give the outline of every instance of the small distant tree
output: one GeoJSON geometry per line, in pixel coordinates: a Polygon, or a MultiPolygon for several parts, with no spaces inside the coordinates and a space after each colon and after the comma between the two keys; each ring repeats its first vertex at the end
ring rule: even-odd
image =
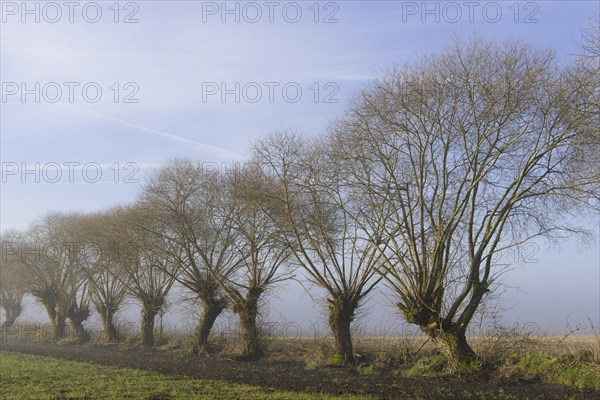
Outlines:
{"type": "Polygon", "coordinates": [[[21,252],[24,241],[24,233],[16,230],[10,230],[2,233],[0,239],[2,246],[2,250],[0,262],[0,306],[5,310],[5,319],[3,325],[6,327],[12,326],[22,311],[22,301],[27,289],[26,273],[25,266],[21,258],[21,252]]]}
{"type": "Polygon", "coordinates": [[[23,245],[22,260],[26,266],[28,291],[45,307],[54,329],[54,337],[57,341],[65,336],[65,323],[67,318],[71,320],[75,332],[80,341],[85,341],[87,337],[82,324],[90,316],[89,299],[87,293],[87,278],[84,272],[81,257],[81,243],[77,234],[80,220],[82,216],[78,214],[70,214],[50,213],[40,221],[33,224],[28,231],[27,238],[23,245]]]}
{"type": "Polygon", "coordinates": [[[104,340],[109,343],[118,341],[117,330],[115,323],[115,316],[124,303],[127,295],[129,277],[125,270],[124,264],[127,254],[123,247],[117,226],[119,217],[113,209],[108,211],[86,215],[83,222],[84,227],[81,231],[81,237],[84,244],[82,248],[82,259],[84,266],[84,272],[87,278],[87,285],[90,301],[100,316],[103,327],[104,340]]]}
{"type": "Polygon", "coordinates": [[[28,236],[26,241],[23,245],[23,261],[27,264],[28,280],[28,290],[40,304],[44,306],[53,327],[53,336],[55,340],[63,339],[64,333],[64,327],[66,319],[65,310],[59,307],[59,303],[60,293],[59,289],[64,281],[64,270],[61,265],[52,258],[48,257],[45,250],[50,243],[51,239],[51,231],[50,226],[57,215],[48,215],[41,221],[35,222],[28,231],[28,236]]]}
{"type": "Polygon", "coordinates": [[[76,277],[70,281],[64,299],[66,306],[65,314],[71,322],[75,338],[79,343],[83,343],[89,341],[89,336],[85,329],[83,323],[88,319],[91,314],[89,293],[88,292],[88,281],[82,273],[82,277],[76,277]]]}
{"type": "Polygon", "coordinates": [[[181,249],[157,233],[161,233],[161,227],[153,212],[153,208],[136,204],[131,206],[114,209],[114,215],[117,225],[116,229],[120,246],[120,261],[125,278],[124,282],[130,295],[141,305],[141,319],[142,345],[149,348],[154,346],[156,341],[154,330],[156,316],[165,309],[167,297],[175,281],[178,265],[177,261],[182,256],[176,253],[181,249]]]}
{"type": "Polygon", "coordinates": [[[86,331],[83,324],[91,315],[88,277],[85,270],[82,258],[85,244],[80,242],[83,226],[85,222],[85,215],[77,214],[70,214],[61,216],[59,225],[56,230],[55,237],[53,243],[61,247],[61,251],[66,257],[63,256],[61,262],[65,264],[64,269],[66,274],[63,283],[59,288],[58,307],[63,310],[67,318],[70,320],[75,339],[81,343],[85,342],[89,340],[89,336],[86,331]]]}

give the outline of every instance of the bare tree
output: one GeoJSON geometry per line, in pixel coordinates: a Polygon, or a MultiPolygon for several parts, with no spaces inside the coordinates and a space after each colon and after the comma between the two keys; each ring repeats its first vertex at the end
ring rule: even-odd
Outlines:
{"type": "Polygon", "coordinates": [[[91,303],[100,316],[103,327],[104,340],[108,343],[118,341],[117,329],[114,322],[115,315],[124,303],[127,293],[129,277],[124,266],[128,262],[126,248],[121,240],[118,229],[120,216],[112,209],[104,212],[92,214],[85,216],[84,228],[81,234],[84,245],[81,250],[91,303]]]}
{"type": "Polygon", "coordinates": [[[179,267],[174,279],[193,294],[194,298],[200,302],[203,308],[193,339],[192,353],[197,354],[206,344],[211,330],[217,318],[227,306],[227,297],[220,282],[224,280],[223,274],[231,269],[240,259],[234,248],[235,232],[231,223],[232,205],[226,198],[225,184],[219,173],[199,163],[188,160],[173,160],[159,169],[148,181],[141,198],[141,203],[153,206],[161,228],[158,234],[178,248],[176,252],[183,255],[178,261],[179,267]]]}
{"type": "Polygon", "coordinates": [[[581,30],[581,38],[577,45],[581,52],[581,57],[593,60],[593,66],[600,69],[600,18],[596,16],[595,20],[591,20],[588,26],[581,30]]]}
{"type": "Polygon", "coordinates": [[[359,307],[365,298],[374,288],[380,279],[375,275],[378,262],[377,248],[368,240],[370,234],[364,231],[364,227],[349,215],[352,201],[340,178],[335,160],[324,146],[303,140],[297,133],[281,132],[272,135],[254,145],[255,162],[263,168],[263,173],[276,182],[280,190],[273,195],[284,205],[282,211],[287,243],[293,252],[296,264],[302,267],[315,285],[325,291],[328,311],[328,321],[335,340],[337,354],[341,357],[343,363],[351,363],[355,360],[351,336],[351,324],[359,307]]]}
{"type": "MultiPolygon", "coordinates": [[[[581,92],[575,99],[576,101],[569,105],[575,118],[583,114],[588,118],[579,118],[585,122],[579,131],[582,138],[578,146],[573,146],[575,151],[572,152],[570,174],[580,175],[580,178],[586,177],[600,177],[600,167],[595,163],[590,163],[589,160],[597,160],[600,156],[598,152],[600,145],[600,89],[599,72],[600,68],[600,19],[590,21],[589,26],[582,30],[580,40],[577,44],[581,52],[575,61],[567,70],[568,75],[572,82],[571,86],[581,92]]],[[[596,190],[597,194],[600,198],[600,190],[596,190]]],[[[595,203],[598,204],[598,196],[595,203]]]]}
{"type": "Polygon", "coordinates": [[[61,258],[65,266],[66,275],[62,285],[59,289],[58,308],[64,310],[65,315],[70,321],[76,340],[82,343],[88,341],[89,337],[84,328],[83,324],[91,314],[90,305],[90,299],[88,289],[88,277],[84,268],[83,259],[85,244],[79,241],[86,221],[85,216],[80,214],[68,214],[61,217],[56,232],[56,237],[52,243],[61,245],[62,253],[68,256],[61,258]]]}
{"type": "Polygon", "coordinates": [[[577,205],[597,199],[598,174],[572,174],[572,162],[578,150],[584,148],[598,155],[598,142],[581,131],[591,128],[589,110],[571,106],[588,102],[592,92],[580,84],[598,84],[597,76],[578,83],[568,70],[557,65],[551,52],[536,49],[519,42],[498,43],[479,40],[464,44],[457,40],[440,53],[426,57],[414,64],[390,70],[357,96],[346,115],[331,127],[331,139],[339,158],[347,164],[348,183],[367,211],[358,215],[382,232],[373,239],[385,261],[381,268],[387,282],[397,294],[398,308],[407,321],[418,325],[439,347],[455,368],[477,358],[465,338],[466,328],[501,269],[501,252],[536,237],[559,237],[583,232],[562,218],[577,205]]]}
{"type": "Polygon", "coordinates": [[[77,276],[73,276],[69,283],[64,300],[66,303],[66,309],[65,314],[70,321],[71,321],[73,332],[77,341],[81,343],[89,341],[89,336],[85,329],[83,324],[91,314],[90,305],[90,299],[88,289],[88,282],[84,274],[79,271],[77,276]]]}
{"type": "Polygon", "coordinates": [[[9,230],[2,233],[0,241],[2,246],[1,248],[0,271],[0,306],[5,310],[5,319],[3,324],[6,328],[12,325],[22,312],[22,301],[27,289],[27,286],[25,266],[21,259],[21,254],[22,246],[25,242],[23,232],[15,230],[9,230]]]}
{"type": "Polygon", "coordinates": [[[28,237],[23,245],[22,254],[22,260],[27,267],[27,275],[28,290],[44,306],[53,325],[55,340],[62,339],[65,334],[65,322],[68,317],[72,321],[74,330],[80,341],[86,340],[86,336],[82,325],[89,315],[89,300],[87,296],[86,276],[83,272],[80,248],[81,243],[75,240],[78,223],[82,216],[75,214],[67,214],[51,213],[40,221],[33,224],[28,233],[28,237]]]}
{"type": "Polygon", "coordinates": [[[155,318],[166,306],[166,299],[173,285],[177,271],[177,260],[181,257],[176,252],[181,250],[162,235],[154,234],[161,231],[161,227],[155,216],[152,208],[137,205],[115,209],[117,237],[120,244],[120,261],[125,278],[124,282],[129,292],[141,306],[141,321],[142,341],[143,347],[153,347],[156,341],[154,332],[155,318]]]}
{"type": "Polygon", "coordinates": [[[222,285],[230,300],[233,310],[239,317],[243,343],[242,355],[252,360],[261,357],[264,351],[261,334],[264,334],[257,325],[257,319],[259,315],[259,302],[264,293],[273,285],[291,277],[291,271],[283,266],[290,254],[289,248],[286,244],[281,226],[278,222],[282,214],[283,204],[276,194],[276,185],[270,180],[252,163],[235,172],[224,189],[229,191],[227,201],[233,202],[230,223],[235,233],[234,250],[238,253],[240,260],[236,260],[229,265],[217,279],[222,285]]]}
{"type": "Polygon", "coordinates": [[[27,265],[28,279],[28,291],[35,297],[37,301],[43,305],[53,326],[53,335],[54,339],[61,339],[64,335],[64,327],[66,319],[65,310],[62,310],[58,307],[60,294],[59,289],[64,281],[64,271],[59,263],[44,254],[47,247],[50,243],[51,239],[50,230],[46,228],[56,216],[52,215],[47,215],[44,220],[35,223],[29,228],[27,241],[23,245],[23,255],[22,260],[27,265]]]}

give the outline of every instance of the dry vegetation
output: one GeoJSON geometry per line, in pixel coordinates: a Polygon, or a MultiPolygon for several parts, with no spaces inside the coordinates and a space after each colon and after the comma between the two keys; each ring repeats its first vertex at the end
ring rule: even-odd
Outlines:
{"type": "MultiPolygon", "coordinates": [[[[542,335],[510,329],[497,329],[484,336],[469,336],[470,343],[481,358],[481,364],[474,370],[458,372],[452,370],[435,345],[423,335],[401,337],[387,336],[355,336],[355,362],[350,369],[362,376],[404,378],[452,378],[474,380],[500,386],[536,382],[569,386],[588,391],[600,391],[600,333],[593,326],[587,329],[573,329],[563,336],[542,335]]],[[[334,367],[343,367],[343,360],[335,354],[335,340],[331,337],[282,337],[264,336],[265,355],[260,364],[274,368],[281,363],[298,365],[305,371],[322,371],[334,367]]],[[[10,328],[2,328],[2,341],[10,348],[11,343],[42,343],[64,349],[75,346],[82,349],[80,354],[85,356],[87,349],[106,349],[101,332],[91,335],[91,344],[79,345],[69,337],[70,329],[66,329],[67,337],[57,342],[48,339],[43,327],[39,325],[17,324],[10,328]]],[[[240,332],[214,333],[199,359],[245,364],[237,360],[243,345],[240,332]]],[[[174,332],[166,332],[161,336],[157,335],[156,353],[173,360],[189,359],[193,341],[189,334],[174,332]]],[[[139,338],[140,333],[127,325],[122,325],[119,335],[120,342],[109,350],[120,352],[142,351],[139,338]]]]}

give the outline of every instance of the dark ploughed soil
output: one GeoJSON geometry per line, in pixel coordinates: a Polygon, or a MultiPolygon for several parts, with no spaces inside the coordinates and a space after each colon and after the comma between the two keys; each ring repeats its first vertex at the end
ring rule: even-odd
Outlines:
{"type": "Polygon", "coordinates": [[[63,345],[17,341],[5,341],[0,344],[1,350],[48,356],[78,361],[86,361],[98,364],[147,370],[168,374],[259,386],[275,390],[279,390],[339,394],[365,394],[384,399],[411,399],[418,397],[433,399],[479,399],[496,398],[542,399],[600,399],[600,391],[582,390],[515,378],[504,382],[488,377],[480,377],[407,378],[394,375],[390,372],[382,372],[367,376],[362,375],[350,369],[325,367],[307,370],[303,363],[295,361],[278,361],[266,359],[256,362],[246,362],[187,356],[167,351],[132,349],[125,350],[116,345],[63,345]],[[503,395],[497,395],[502,388],[503,395]]]}

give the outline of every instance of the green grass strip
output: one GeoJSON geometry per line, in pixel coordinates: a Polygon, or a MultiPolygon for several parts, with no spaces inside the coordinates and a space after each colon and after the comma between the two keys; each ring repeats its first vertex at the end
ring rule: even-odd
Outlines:
{"type": "Polygon", "coordinates": [[[148,400],[203,399],[364,399],[369,397],[347,396],[334,396],[323,394],[298,393],[274,390],[267,388],[223,382],[165,375],[158,373],[133,369],[103,366],[85,362],[80,362],[8,352],[0,352],[0,398],[5,399],[144,399],[148,400]]]}

